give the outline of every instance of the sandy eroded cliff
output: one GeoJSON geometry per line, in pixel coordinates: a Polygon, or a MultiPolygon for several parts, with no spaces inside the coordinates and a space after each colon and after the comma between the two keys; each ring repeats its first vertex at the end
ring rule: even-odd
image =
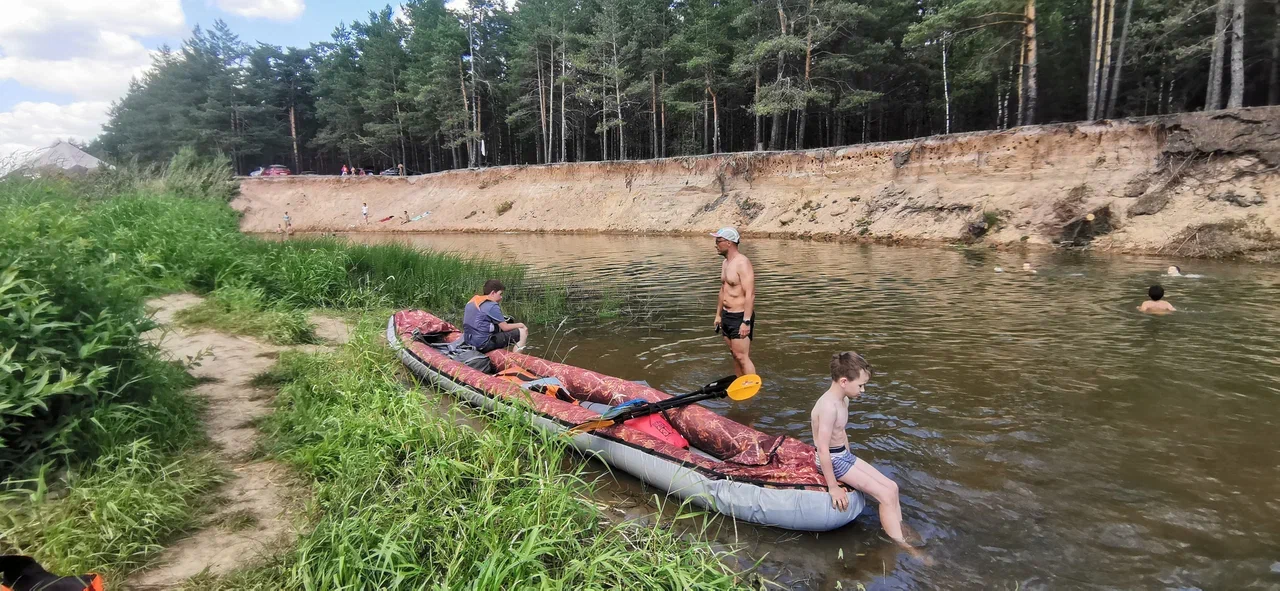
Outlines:
{"type": "Polygon", "coordinates": [[[283,177],[246,180],[233,206],[244,213],[243,231],[274,232],[287,210],[297,231],[435,231],[704,232],[726,225],[736,225],[746,236],[767,234],[836,239],[970,241],[994,244],[1087,244],[1096,249],[1189,256],[1272,255],[1280,250],[1280,106],[1084,124],[1059,124],[798,152],[742,153],[656,160],[504,167],[447,172],[413,177],[283,177]],[[360,203],[368,202],[372,224],[360,224],[360,203]],[[412,216],[431,211],[419,221],[402,223],[405,210],[412,216]]]}

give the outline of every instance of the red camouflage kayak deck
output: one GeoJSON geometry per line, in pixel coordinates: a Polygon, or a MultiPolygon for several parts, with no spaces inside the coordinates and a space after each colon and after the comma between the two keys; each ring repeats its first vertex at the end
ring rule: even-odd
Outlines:
{"type": "MultiPolygon", "coordinates": [[[[694,446],[719,460],[678,447],[624,424],[597,430],[596,435],[618,441],[696,470],[708,478],[733,480],[771,487],[826,491],[825,480],[815,463],[815,448],[792,437],[766,434],[721,416],[697,404],[666,411],[666,419],[694,446]]],[[[507,380],[483,373],[451,359],[424,343],[413,339],[415,329],[421,334],[446,333],[445,343],[461,339],[461,332],[447,322],[425,311],[409,310],[394,314],[394,328],[402,345],[420,361],[457,382],[490,397],[525,401],[539,414],[570,426],[600,417],[597,412],[553,397],[530,392],[507,380]]],[[[540,376],[559,378],[575,399],[602,404],[615,405],[628,400],[639,399],[655,402],[672,396],[644,385],[573,366],[553,362],[533,356],[498,350],[487,355],[499,371],[516,365],[540,376]]]]}

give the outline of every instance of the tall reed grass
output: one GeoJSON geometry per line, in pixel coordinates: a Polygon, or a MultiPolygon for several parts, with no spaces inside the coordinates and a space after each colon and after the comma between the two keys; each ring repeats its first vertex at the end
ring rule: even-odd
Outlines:
{"type": "Polygon", "coordinates": [[[205,321],[216,322],[216,312],[241,314],[241,328],[290,343],[312,338],[296,310],[315,308],[423,307],[453,317],[487,279],[499,278],[512,288],[507,307],[536,321],[571,313],[569,300],[555,288],[523,289],[524,267],[420,250],[401,244],[361,245],[330,239],[301,239],[273,243],[238,233],[238,214],[220,199],[196,199],[144,192],[86,201],[66,179],[30,182],[11,180],[0,182],[0,309],[6,313],[0,327],[0,343],[14,344],[0,349],[0,378],[6,386],[0,399],[0,479],[45,450],[61,453],[84,447],[82,411],[110,398],[143,399],[152,388],[139,364],[155,356],[137,337],[149,327],[141,303],[146,296],[185,289],[207,292],[227,288],[212,302],[205,321]]]}
{"type": "Polygon", "coordinates": [[[280,563],[227,580],[223,588],[387,589],[456,588],[489,589],[726,589],[740,583],[708,544],[680,540],[661,525],[610,524],[588,498],[589,488],[578,468],[565,472],[567,442],[537,430],[519,413],[492,415],[481,432],[460,424],[447,415],[450,401],[418,388],[407,389],[396,374],[400,364],[379,337],[380,317],[370,314],[355,333],[356,337],[336,354],[285,354],[274,377],[284,384],[277,398],[277,411],[266,424],[275,454],[312,479],[317,522],[280,563]]]}

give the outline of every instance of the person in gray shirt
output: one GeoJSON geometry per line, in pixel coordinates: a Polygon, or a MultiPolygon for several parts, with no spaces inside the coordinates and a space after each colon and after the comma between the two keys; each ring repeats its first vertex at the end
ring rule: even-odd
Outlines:
{"type": "Polygon", "coordinates": [[[500,304],[505,287],[499,280],[492,279],[485,282],[481,295],[474,296],[465,306],[463,316],[463,338],[465,343],[473,346],[485,353],[515,344],[514,352],[520,352],[525,348],[528,332],[526,325],[522,323],[514,323],[501,311],[500,304]]]}

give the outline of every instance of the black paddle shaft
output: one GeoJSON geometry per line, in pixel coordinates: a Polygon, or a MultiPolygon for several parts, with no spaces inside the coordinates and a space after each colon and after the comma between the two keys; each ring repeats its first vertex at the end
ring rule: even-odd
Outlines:
{"type": "Polygon", "coordinates": [[[721,397],[727,395],[727,390],[721,389],[712,391],[671,398],[654,403],[650,402],[611,418],[617,424],[637,417],[649,415],[701,401],[721,397]]]}

